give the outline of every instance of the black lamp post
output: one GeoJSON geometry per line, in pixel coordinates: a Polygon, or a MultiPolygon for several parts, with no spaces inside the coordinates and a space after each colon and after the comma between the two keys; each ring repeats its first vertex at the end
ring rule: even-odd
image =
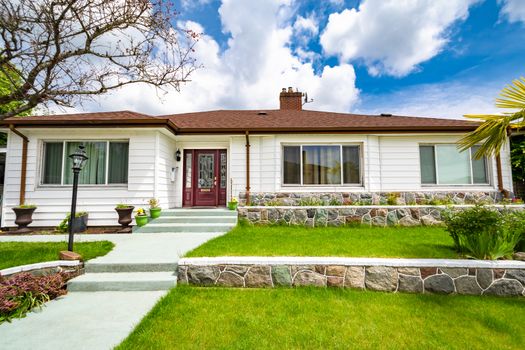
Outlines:
{"type": "Polygon", "coordinates": [[[78,185],[78,177],[81,170],[85,162],[88,158],[84,149],[85,148],[82,144],[77,149],[73,154],[69,155],[73,162],[72,171],[73,169],[73,176],[72,199],[70,215],[69,226],[69,232],[68,251],[73,252],[73,242],[74,238],[73,229],[73,222],[75,218],[76,214],[76,208],[78,185]]]}

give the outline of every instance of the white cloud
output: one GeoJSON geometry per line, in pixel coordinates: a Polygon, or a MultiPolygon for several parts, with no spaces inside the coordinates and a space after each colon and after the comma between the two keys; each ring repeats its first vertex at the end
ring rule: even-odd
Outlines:
{"type": "MultiPolygon", "coordinates": [[[[190,82],[183,85],[181,94],[171,90],[166,93],[159,92],[148,86],[132,85],[99,97],[93,102],[86,103],[81,109],[88,110],[109,110],[128,109],[151,114],[165,114],[215,109],[265,109],[278,108],[278,95],[281,88],[291,86],[307,92],[310,98],[314,98],[314,103],[309,104],[306,108],[348,112],[358,99],[359,90],[355,86],[355,73],[352,65],[344,64],[334,67],[324,67],[319,74],[315,72],[311,62],[305,62],[306,50],[301,58],[289,48],[294,30],[292,18],[292,4],[290,0],[247,1],[241,0],[223,0],[219,12],[224,32],[230,35],[226,50],[222,53],[218,44],[211,36],[203,35],[195,48],[195,56],[204,67],[193,74],[190,82]]],[[[198,32],[202,32],[202,26],[193,21],[181,24],[198,32]]]]}
{"type": "Polygon", "coordinates": [[[181,0],[181,7],[186,10],[205,5],[209,4],[213,0],[181,0]]]}
{"type": "Polygon", "coordinates": [[[306,32],[312,35],[316,35],[319,31],[318,24],[316,20],[313,15],[312,15],[308,17],[298,16],[294,23],[293,27],[295,31],[300,33],[302,32],[306,32]]]}
{"type": "Polygon", "coordinates": [[[510,22],[521,22],[525,23],[525,0],[498,0],[498,3],[503,4],[500,11],[500,15],[505,18],[510,22]]]}
{"type": "Polygon", "coordinates": [[[496,82],[488,82],[484,84],[477,82],[454,81],[446,83],[417,85],[392,93],[380,95],[363,95],[360,105],[356,107],[356,112],[371,114],[390,113],[397,115],[421,116],[456,119],[462,119],[464,114],[481,114],[502,113],[502,110],[495,107],[494,102],[504,84],[496,82]]]}
{"type": "Polygon", "coordinates": [[[416,69],[417,65],[430,59],[438,54],[448,41],[450,27],[457,21],[467,19],[469,7],[479,0],[449,0],[445,1],[425,0],[366,0],[361,3],[358,9],[346,9],[341,12],[331,14],[325,30],[321,36],[321,43],[324,50],[327,54],[338,56],[342,62],[350,62],[356,60],[362,60],[372,75],[388,74],[394,76],[404,76],[416,69]]]}

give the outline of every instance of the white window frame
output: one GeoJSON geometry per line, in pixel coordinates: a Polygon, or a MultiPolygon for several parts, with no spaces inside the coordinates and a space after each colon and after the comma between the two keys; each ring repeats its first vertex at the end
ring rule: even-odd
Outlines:
{"type": "Polygon", "coordinates": [[[362,143],[287,143],[283,143],[281,146],[281,159],[280,163],[281,169],[281,186],[284,187],[363,187],[363,147],[362,143]],[[341,184],[304,184],[303,175],[303,146],[339,146],[340,150],[341,178],[341,184]],[[343,146],[355,146],[359,147],[359,183],[344,183],[343,164],[343,146]],[[292,184],[284,183],[284,147],[299,147],[300,152],[299,156],[300,164],[300,184],[292,184]]]}
{"type": "MultiPolygon", "coordinates": [[[[460,186],[469,186],[473,187],[480,186],[488,186],[492,185],[491,168],[491,158],[485,156],[485,173],[487,181],[486,183],[474,183],[473,169],[472,162],[473,159],[472,154],[472,146],[468,151],[469,158],[470,176],[470,183],[460,184],[441,184],[439,181],[439,171],[436,148],[443,145],[451,145],[455,146],[457,144],[451,143],[419,143],[418,146],[418,157],[420,176],[420,185],[423,187],[444,187],[451,186],[455,187],[460,186]],[[422,146],[430,146],[434,147],[434,164],[435,168],[436,184],[422,182],[421,166],[420,147],[422,146]]],[[[480,146],[479,144],[474,146],[480,146]]]]}
{"type": "Polygon", "coordinates": [[[106,143],[106,149],[105,184],[79,184],[79,187],[127,187],[129,182],[129,164],[130,166],[129,157],[129,146],[130,142],[129,139],[70,139],[66,140],[60,139],[58,140],[46,139],[41,141],[40,163],[38,176],[39,180],[39,187],[71,187],[73,184],[64,184],[64,171],[66,154],[66,143],[71,142],[87,143],[92,142],[106,143]],[[128,143],[128,182],[124,183],[108,183],[109,177],[109,147],[110,143],[128,143]],[[43,183],[43,178],[45,163],[45,143],[63,143],[62,154],[61,177],[61,184],[47,184],[43,183]]]}

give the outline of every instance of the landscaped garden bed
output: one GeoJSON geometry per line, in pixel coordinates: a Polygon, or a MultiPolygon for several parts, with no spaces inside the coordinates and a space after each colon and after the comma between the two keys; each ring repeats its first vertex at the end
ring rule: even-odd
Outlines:
{"type": "Polygon", "coordinates": [[[525,318],[525,299],[482,298],[459,296],[453,298],[437,295],[416,295],[376,293],[339,289],[316,289],[308,288],[286,289],[265,289],[189,288],[181,286],[174,289],[164,298],[156,306],[117,349],[208,349],[321,349],[347,348],[366,349],[431,349],[442,348],[473,349],[521,349],[525,341],[525,334],[522,329],[525,318]]]}

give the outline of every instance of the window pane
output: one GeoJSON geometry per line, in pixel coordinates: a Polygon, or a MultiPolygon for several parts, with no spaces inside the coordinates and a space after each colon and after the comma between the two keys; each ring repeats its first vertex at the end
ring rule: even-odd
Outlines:
{"type": "Polygon", "coordinates": [[[64,146],[62,142],[45,142],[44,145],[44,171],[42,175],[42,183],[48,185],[60,185],[61,181],[62,171],[62,150],[64,146]]]}
{"type": "Polygon", "coordinates": [[[220,188],[224,189],[226,188],[227,180],[227,157],[226,153],[221,152],[220,155],[220,188]]]}
{"type": "Polygon", "coordinates": [[[129,148],[129,144],[126,142],[110,142],[109,147],[109,161],[108,184],[124,184],[128,182],[128,170],[129,148]]]}
{"type": "Polygon", "coordinates": [[[452,144],[450,145],[436,145],[436,152],[438,168],[438,176],[439,184],[471,184],[469,152],[459,152],[456,146],[452,144]]]}
{"type": "Polygon", "coordinates": [[[474,159],[474,154],[478,151],[479,147],[480,146],[475,146],[471,148],[472,161],[473,181],[474,184],[486,184],[488,183],[486,167],[486,159],[487,158],[483,157],[479,159],[474,159]]]}
{"type": "Polygon", "coordinates": [[[328,184],[341,184],[341,169],[340,146],[303,146],[303,184],[323,185],[328,184]]]}
{"type": "Polygon", "coordinates": [[[285,146],[283,153],[283,184],[300,184],[300,146],[285,146]]]}
{"type": "Polygon", "coordinates": [[[421,181],[422,184],[436,184],[435,158],[434,146],[420,146],[420,159],[421,181]]]}
{"type": "Polygon", "coordinates": [[[88,158],[79,174],[79,184],[105,184],[106,166],[106,152],[107,142],[67,142],[66,145],[65,164],[64,175],[64,184],[72,184],[73,180],[72,161],[69,157],[70,154],[74,153],[80,144],[83,144],[88,158]]]}
{"type": "Polygon", "coordinates": [[[345,184],[360,184],[360,150],[359,146],[343,146],[343,178],[345,184]]]}
{"type": "Polygon", "coordinates": [[[189,152],[185,154],[185,173],[186,177],[185,182],[185,187],[188,188],[192,188],[192,161],[193,157],[192,153],[189,152]]]}
{"type": "Polygon", "coordinates": [[[42,184],[61,184],[62,165],[63,147],[63,142],[45,142],[44,145],[44,166],[43,171],[42,184]]]}

